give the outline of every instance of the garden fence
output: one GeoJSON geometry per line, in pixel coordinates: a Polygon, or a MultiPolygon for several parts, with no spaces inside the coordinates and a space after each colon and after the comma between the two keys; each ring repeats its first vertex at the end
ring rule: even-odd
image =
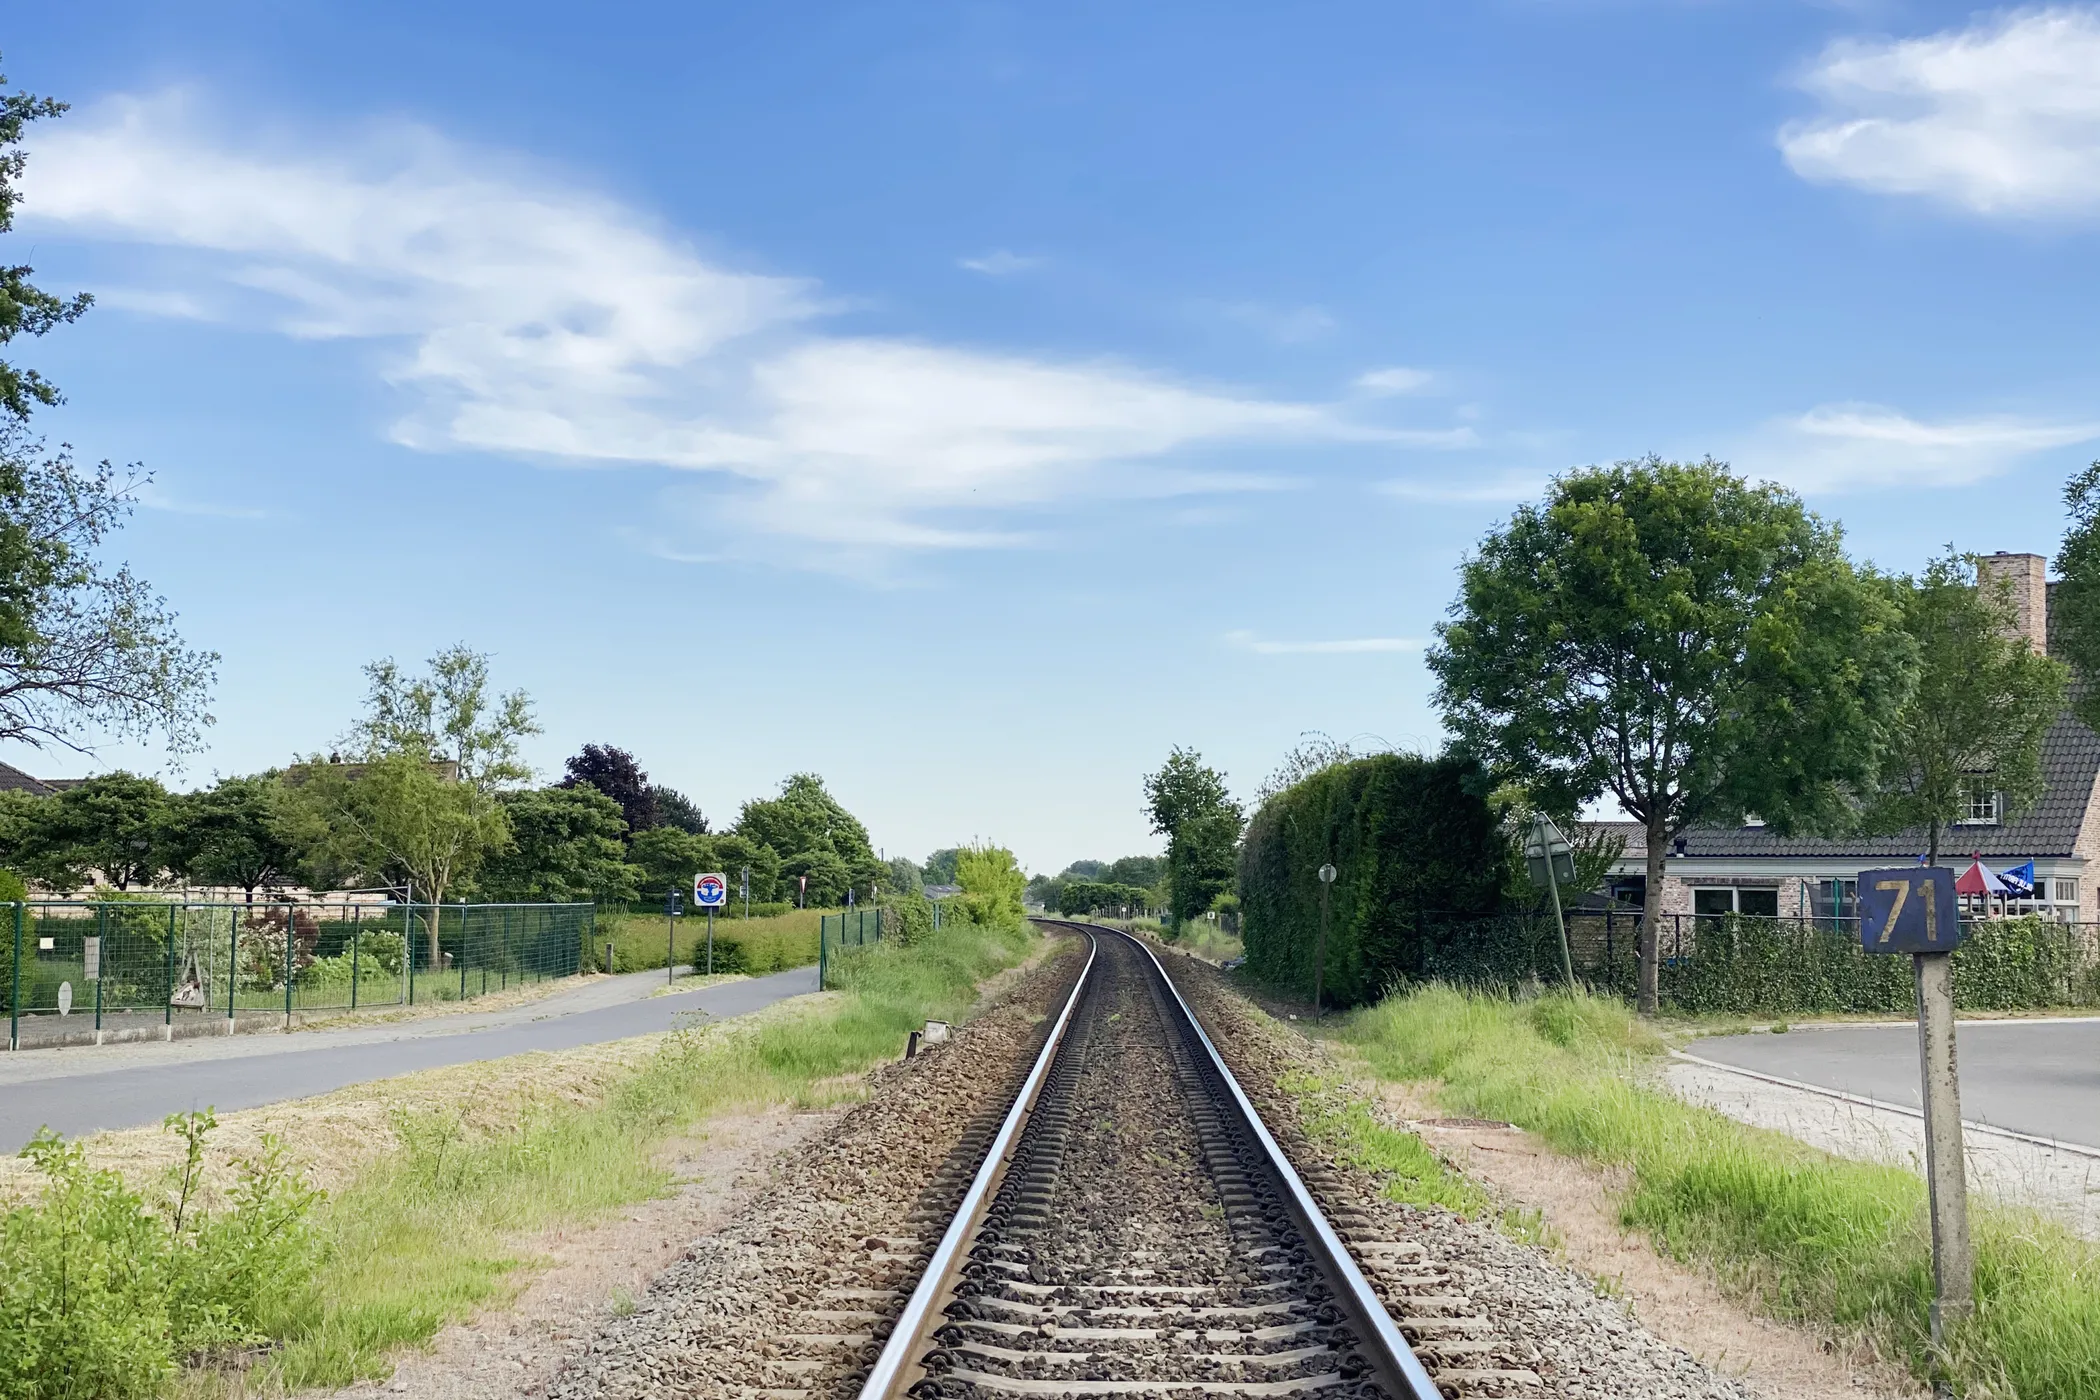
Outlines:
{"type": "Polygon", "coordinates": [[[592,904],[430,905],[382,899],[270,900],[232,904],[139,898],[116,902],[35,901],[0,905],[0,945],[11,963],[0,989],[8,1008],[10,1049],[80,1040],[198,1033],[259,1020],[284,1022],[309,1013],[467,999],[506,988],[577,973],[594,926],[592,904]]]}
{"type": "Polygon", "coordinates": [[[873,945],[882,939],[884,928],[884,908],[878,906],[848,909],[837,915],[820,916],[819,939],[819,988],[827,986],[830,952],[873,945]]]}
{"type": "MultiPolygon", "coordinates": [[[[1665,915],[1658,928],[1658,993],[1663,1006],[1694,1013],[1793,1014],[1823,1012],[1910,1013],[1914,1010],[1911,959],[1867,953],[1861,946],[1856,917],[1729,916],[1665,915]]],[[[1972,1011],[2100,1005],[2100,926],[2032,917],[1963,920],[1963,942],[1954,955],[1956,1005],[1972,1011]]],[[[1424,922],[1424,976],[1510,987],[1534,979],[1549,985],[1560,979],[1557,935],[1550,915],[1510,915],[1478,920],[1424,922]]],[[[1638,987],[1639,912],[1572,912],[1568,920],[1571,954],[1578,979],[1595,989],[1631,998],[1638,987]]]]}

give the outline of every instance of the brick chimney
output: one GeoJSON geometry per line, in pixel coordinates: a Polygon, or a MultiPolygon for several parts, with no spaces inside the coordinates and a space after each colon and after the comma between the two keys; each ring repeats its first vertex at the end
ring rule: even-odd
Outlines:
{"type": "Polygon", "coordinates": [[[2026,638],[2035,652],[2047,654],[2047,606],[2046,557],[2036,554],[1999,552],[1978,559],[1979,580],[1986,583],[2000,581],[2008,587],[2014,615],[2014,631],[2026,638]]]}

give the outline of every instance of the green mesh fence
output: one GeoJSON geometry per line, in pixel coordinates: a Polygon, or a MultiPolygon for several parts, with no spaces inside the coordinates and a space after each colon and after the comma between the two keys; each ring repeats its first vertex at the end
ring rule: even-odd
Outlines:
{"type": "Polygon", "coordinates": [[[819,987],[827,985],[830,957],[838,952],[873,945],[882,939],[884,928],[884,909],[877,907],[850,909],[836,915],[821,915],[819,934],[819,987]]]}
{"type": "Polygon", "coordinates": [[[6,1003],[11,1048],[94,1037],[189,1033],[231,1028],[238,1022],[468,998],[578,972],[593,929],[593,905],[410,905],[383,899],[206,903],[140,898],[116,901],[0,903],[0,955],[8,959],[0,994],[6,1003]]]}

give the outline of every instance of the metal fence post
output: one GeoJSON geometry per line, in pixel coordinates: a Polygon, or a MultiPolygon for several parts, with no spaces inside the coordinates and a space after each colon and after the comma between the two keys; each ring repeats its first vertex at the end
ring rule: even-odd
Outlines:
{"type": "Polygon", "coordinates": [[[407,1004],[413,1006],[415,1002],[415,958],[417,949],[413,932],[413,907],[412,896],[413,888],[411,884],[408,888],[404,906],[404,960],[407,976],[407,1004]]]}
{"type": "Polygon", "coordinates": [[[172,1037],[172,1018],[174,983],[174,970],[177,906],[170,903],[169,912],[164,984],[164,1023],[168,1036],[172,1037]]]}
{"type": "Polygon", "coordinates": [[[227,1023],[228,1035],[233,1032],[236,1020],[236,1008],[235,999],[237,980],[237,961],[240,914],[238,910],[230,910],[229,951],[227,978],[227,1023]]]}
{"type": "Polygon", "coordinates": [[[820,914],[819,983],[819,990],[825,989],[827,970],[826,953],[826,935],[828,927],[828,916],[820,914]]]}
{"type": "Polygon", "coordinates": [[[288,900],[286,907],[286,925],[285,948],[286,963],[285,974],[284,1028],[288,1033],[292,1026],[295,968],[295,919],[293,909],[288,900]]]}
{"type": "Polygon", "coordinates": [[[106,904],[97,907],[98,951],[95,985],[95,1024],[96,1044],[101,1045],[103,1010],[103,989],[108,958],[107,937],[108,908],[106,904]]]}
{"type": "Polygon", "coordinates": [[[464,902],[461,902],[462,916],[460,923],[460,948],[457,960],[459,965],[460,981],[459,1000],[466,1000],[468,924],[464,902]]]}
{"type": "Polygon", "coordinates": [[[356,1011],[359,997],[360,959],[359,957],[361,905],[352,905],[352,981],[350,1006],[352,1011],[356,1011]]]}
{"type": "Polygon", "coordinates": [[[14,920],[12,974],[10,1001],[10,1051],[19,1050],[19,1014],[21,954],[25,910],[23,902],[17,901],[14,905],[14,920]]]}

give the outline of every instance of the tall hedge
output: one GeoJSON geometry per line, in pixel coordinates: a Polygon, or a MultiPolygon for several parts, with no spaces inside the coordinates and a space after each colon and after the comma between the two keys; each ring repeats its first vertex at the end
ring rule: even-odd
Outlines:
{"type": "Polygon", "coordinates": [[[1444,961],[1435,945],[1438,926],[1497,912],[1514,855],[1485,799],[1486,778],[1475,761],[1449,756],[1383,755],[1336,765],[1293,785],[1264,804],[1249,825],[1240,855],[1239,886],[1248,969],[1262,980],[1311,994],[1320,914],[1319,866],[1336,865],[1325,983],[1331,1002],[1350,1005],[1374,999],[1401,980],[1429,975],[1444,961]]]}

